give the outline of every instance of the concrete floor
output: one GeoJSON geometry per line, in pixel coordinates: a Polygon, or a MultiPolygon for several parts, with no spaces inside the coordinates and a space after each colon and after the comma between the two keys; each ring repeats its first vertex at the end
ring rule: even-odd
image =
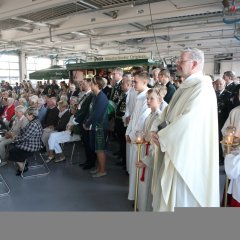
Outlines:
{"type": "MultiPolygon", "coordinates": [[[[4,178],[11,190],[9,195],[0,198],[0,211],[132,211],[132,203],[127,200],[128,188],[128,177],[123,169],[116,165],[117,159],[112,157],[108,153],[107,164],[107,169],[108,175],[101,178],[92,178],[88,170],[83,170],[76,164],[72,165],[67,161],[58,163],[50,162],[48,165],[51,171],[49,175],[28,179],[23,179],[19,176],[15,176],[15,169],[12,163],[0,168],[0,172],[4,178]]],[[[79,143],[78,149],[81,163],[84,161],[84,155],[82,146],[79,143]]],[[[64,149],[66,156],[70,159],[71,146],[67,144],[64,149]]],[[[76,154],[74,160],[78,160],[76,154]]]]}
{"type": "MultiPolygon", "coordinates": [[[[51,172],[45,176],[28,179],[23,179],[19,176],[15,176],[15,169],[12,163],[0,168],[0,173],[4,178],[11,190],[9,196],[0,197],[0,211],[133,211],[131,202],[127,200],[128,190],[128,177],[122,167],[116,166],[117,159],[113,157],[108,151],[107,156],[107,169],[108,175],[101,178],[92,178],[88,170],[83,170],[76,164],[71,165],[69,161],[71,149],[71,144],[65,144],[64,152],[67,157],[67,161],[58,163],[50,162],[48,165],[51,172]]],[[[223,166],[220,169],[220,196],[222,196],[225,177],[223,166]]],[[[79,161],[84,162],[84,156],[83,147],[79,144],[77,148],[79,152],[79,161]]],[[[116,143],[112,143],[108,149],[116,149],[116,143]]],[[[78,160],[77,152],[75,151],[74,161],[78,160]]]]}

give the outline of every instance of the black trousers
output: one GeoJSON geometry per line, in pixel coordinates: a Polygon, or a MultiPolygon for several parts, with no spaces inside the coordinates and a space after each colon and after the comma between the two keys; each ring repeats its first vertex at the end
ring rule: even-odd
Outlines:
{"type": "Polygon", "coordinates": [[[93,151],[90,147],[90,131],[84,130],[82,132],[82,138],[84,146],[85,153],[86,157],[86,160],[84,164],[88,166],[95,166],[97,157],[95,151],[93,151]]]}
{"type": "Polygon", "coordinates": [[[34,153],[35,152],[31,152],[20,149],[14,146],[13,148],[9,150],[9,160],[15,162],[24,162],[26,159],[27,158],[33,155],[34,153]]]}
{"type": "Polygon", "coordinates": [[[125,128],[122,120],[123,119],[116,118],[115,123],[115,129],[118,139],[120,147],[120,152],[122,159],[123,165],[126,166],[126,140],[125,136],[126,130],[126,126],[125,128]]]}

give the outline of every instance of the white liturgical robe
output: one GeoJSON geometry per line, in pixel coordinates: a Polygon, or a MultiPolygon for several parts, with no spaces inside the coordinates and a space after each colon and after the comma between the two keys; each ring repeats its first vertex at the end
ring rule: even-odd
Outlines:
{"type": "Polygon", "coordinates": [[[230,182],[228,190],[228,193],[231,194],[234,199],[240,203],[240,152],[239,150],[234,153],[226,155],[225,162],[225,170],[227,175],[231,181],[230,182]]]}
{"type": "Polygon", "coordinates": [[[130,150],[129,159],[126,160],[129,161],[129,190],[128,199],[130,200],[134,200],[136,176],[136,171],[137,151],[137,147],[134,143],[136,140],[136,135],[135,135],[137,131],[143,131],[144,124],[145,120],[151,111],[151,110],[147,105],[147,99],[146,94],[148,90],[148,87],[147,89],[137,95],[133,113],[131,116],[129,124],[126,131],[126,135],[129,135],[130,138],[132,143],[130,145],[130,150]]]}
{"type": "Polygon", "coordinates": [[[153,194],[153,211],[174,211],[175,207],[219,207],[220,203],[219,190],[219,171],[218,148],[218,133],[217,104],[215,94],[210,77],[204,76],[200,73],[193,74],[184,81],[174,95],[168,106],[161,115],[153,124],[151,131],[156,131],[157,127],[164,121],[170,122],[167,126],[158,132],[160,146],[160,150],[156,150],[157,156],[155,156],[154,163],[152,188],[153,194]]]}

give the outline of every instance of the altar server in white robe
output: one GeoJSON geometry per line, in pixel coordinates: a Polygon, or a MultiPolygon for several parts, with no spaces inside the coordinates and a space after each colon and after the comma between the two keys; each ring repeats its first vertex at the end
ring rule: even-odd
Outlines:
{"type": "Polygon", "coordinates": [[[177,62],[177,71],[185,79],[174,95],[168,106],[154,123],[151,129],[152,132],[151,136],[156,145],[160,147],[154,163],[157,171],[154,169],[152,186],[153,196],[153,211],[174,211],[175,207],[219,207],[220,203],[219,199],[219,174],[218,151],[218,133],[217,104],[215,94],[210,77],[203,75],[204,57],[204,53],[198,49],[187,48],[182,51],[180,57],[177,62]]]}
{"type": "MultiPolygon", "coordinates": [[[[126,126],[127,127],[129,123],[131,115],[132,115],[134,107],[136,102],[136,98],[138,93],[135,89],[134,87],[134,83],[132,83],[132,87],[130,90],[126,100],[126,111],[124,116],[123,117],[124,126],[126,126]]],[[[126,143],[126,169],[129,174],[129,168],[130,150],[130,144],[128,143],[126,143]]],[[[133,68],[132,66],[131,72],[132,80],[134,80],[134,77],[133,77],[136,72],[144,71],[146,70],[142,67],[134,66],[133,68]]]]}
{"type": "Polygon", "coordinates": [[[143,154],[140,161],[136,163],[136,167],[141,168],[140,172],[140,176],[138,194],[138,211],[152,211],[152,197],[151,188],[152,178],[152,174],[154,155],[154,146],[151,142],[150,134],[150,130],[154,120],[159,117],[161,113],[160,106],[164,100],[163,99],[167,92],[167,88],[164,86],[159,86],[161,87],[156,87],[148,90],[147,95],[147,105],[151,108],[151,112],[146,119],[144,125],[144,140],[145,144],[142,145],[143,150],[143,154]]]}
{"type": "Polygon", "coordinates": [[[137,147],[134,143],[136,140],[136,135],[135,135],[137,131],[141,131],[143,130],[144,122],[146,118],[152,110],[147,106],[147,99],[146,92],[147,92],[149,88],[147,86],[150,77],[148,73],[144,71],[145,72],[137,72],[135,73],[133,83],[134,81],[134,87],[138,94],[136,98],[136,101],[133,112],[131,116],[129,124],[126,131],[126,141],[131,144],[130,145],[130,150],[129,159],[126,161],[129,161],[129,188],[128,199],[130,200],[134,200],[135,188],[136,171],[137,151],[137,147]]]}
{"type": "MultiPolygon", "coordinates": [[[[135,87],[131,87],[128,93],[126,100],[126,111],[123,117],[122,117],[124,124],[125,127],[127,127],[129,123],[131,115],[132,115],[136,100],[137,94],[138,92],[133,88],[135,87]]],[[[126,169],[129,174],[129,164],[130,148],[130,144],[128,143],[126,143],[126,169]]]]}
{"type": "Polygon", "coordinates": [[[225,168],[225,170],[227,175],[230,180],[230,183],[228,189],[228,194],[232,194],[231,195],[228,199],[229,199],[229,202],[228,203],[230,207],[240,207],[240,150],[238,149],[239,150],[232,151],[231,154],[227,154],[225,158],[225,164],[224,162],[225,168]]]}

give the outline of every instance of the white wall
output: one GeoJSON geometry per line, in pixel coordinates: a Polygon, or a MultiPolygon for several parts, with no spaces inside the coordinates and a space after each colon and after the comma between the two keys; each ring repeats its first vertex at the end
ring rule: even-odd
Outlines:
{"type": "Polygon", "coordinates": [[[222,76],[225,71],[232,71],[238,76],[240,76],[240,61],[221,61],[220,76],[222,76]]]}
{"type": "Polygon", "coordinates": [[[211,62],[205,62],[204,67],[204,73],[208,75],[213,75],[214,71],[214,62],[213,61],[211,62]]]}
{"type": "Polygon", "coordinates": [[[227,71],[232,71],[238,76],[240,76],[240,61],[233,61],[229,60],[221,61],[220,66],[220,74],[218,75],[214,74],[214,61],[212,60],[207,62],[206,62],[204,66],[204,72],[205,74],[209,74],[214,75],[214,78],[222,77],[224,72],[227,71]]]}

